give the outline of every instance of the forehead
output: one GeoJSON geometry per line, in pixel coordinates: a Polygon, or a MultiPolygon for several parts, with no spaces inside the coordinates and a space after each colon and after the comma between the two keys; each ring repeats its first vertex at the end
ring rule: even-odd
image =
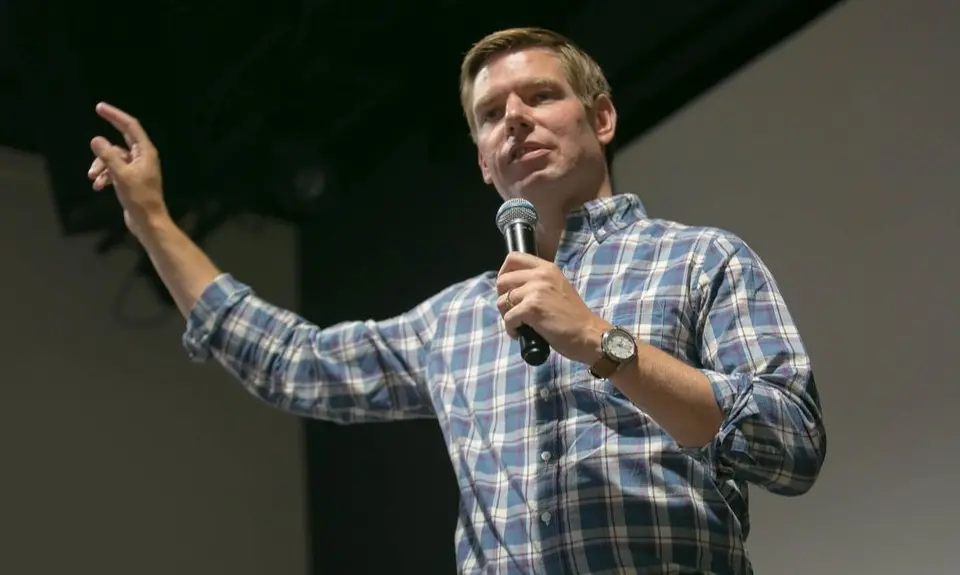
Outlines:
{"type": "Polygon", "coordinates": [[[508,90],[513,87],[535,81],[546,82],[550,81],[567,84],[567,80],[558,57],[553,51],[543,48],[531,48],[510,52],[493,58],[478,72],[473,85],[473,99],[475,104],[482,99],[486,99],[496,93],[508,90]]]}

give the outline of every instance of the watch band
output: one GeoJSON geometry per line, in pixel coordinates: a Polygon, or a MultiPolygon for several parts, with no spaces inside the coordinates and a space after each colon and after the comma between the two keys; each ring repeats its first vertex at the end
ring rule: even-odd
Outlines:
{"type": "Polygon", "coordinates": [[[600,379],[606,379],[613,375],[619,369],[620,364],[605,354],[591,366],[589,371],[593,377],[600,379]]]}

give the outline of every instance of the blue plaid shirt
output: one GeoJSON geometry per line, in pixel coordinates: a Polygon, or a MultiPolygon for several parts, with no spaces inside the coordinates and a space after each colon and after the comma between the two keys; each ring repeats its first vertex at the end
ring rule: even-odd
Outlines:
{"type": "Polygon", "coordinates": [[[452,286],[404,314],[382,321],[352,321],[323,329],[257,298],[249,288],[225,273],[208,286],[189,317],[183,343],[194,360],[212,356],[261,400],[292,413],[346,424],[436,417],[442,429],[460,486],[461,512],[455,534],[461,573],[545,573],[744,574],[753,572],[743,544],[749,532],[747,483],[781,494],[800,495],[812,486],[824,459],[825,437],[810,361],[770,271],[742,240],[727,232],[648,218],[636,195],[594,200],[570,216],[555,261],[591,309],[614,324],[630,328],[638,338],[701,370],[709,379],[725,420],[712,441],[702,448],[683,448],[607,380],[595,380],[584,366],[554,353],[544,365],[532,369],[520,359],[518,343],[506,336],[496,302],[494,271],[452,286]]]}

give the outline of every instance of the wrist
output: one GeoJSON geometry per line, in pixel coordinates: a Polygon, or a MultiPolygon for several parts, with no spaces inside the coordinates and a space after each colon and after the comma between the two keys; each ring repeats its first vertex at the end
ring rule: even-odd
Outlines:
{"type": "Polygon", "coordinates": [[[170,229],[177,226],[164,206],[150,209],[132,210],[127,210],[126,215],[127,224],[130,230],[137,238],[142,240],[147,237],[170,229]]]}
{"type": "Polygon", "coordinates": [[[575,360],[587,366],[592,366],[603,357],[602,344],[603,335],[614,326],[604,319],[595,315],[586,323],[581,336],[581,350],[575,360]]]}

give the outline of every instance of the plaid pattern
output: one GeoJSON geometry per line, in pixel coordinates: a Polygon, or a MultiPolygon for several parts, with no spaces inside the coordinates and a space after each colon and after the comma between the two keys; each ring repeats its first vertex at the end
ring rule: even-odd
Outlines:
{"type": "Polygon", "coordinates": [[[769,270],[744,242],[728,232],[647,218],[640,200],[631,194],[592,201],[571,216],[555,261],[594,311],[707,374],[726,419],[711,444],[695,449],[681,447],[607,380],[593,380],[586,367],[555,354],[536,369],[521,362],[518,344],[505,335],[496,305],[495,272],[453,285],[406,313],[384,321],[348,322],[322,329],[255,297],[249,288],[225,273],[207,288],[189,319],[182,343],[198,362],[212,356],[259,398],[288,412],[347,424],[415,418],[437,418],[443,431],[460,486],[461,514],[455,536],[460,568],[463,573],[548,573],[743,574],[753,572],[743,544],[748,534],[747,482],[784,495],[804,493],[814,483],[825,453],[825,437],[809,358],[769,270]]]}

